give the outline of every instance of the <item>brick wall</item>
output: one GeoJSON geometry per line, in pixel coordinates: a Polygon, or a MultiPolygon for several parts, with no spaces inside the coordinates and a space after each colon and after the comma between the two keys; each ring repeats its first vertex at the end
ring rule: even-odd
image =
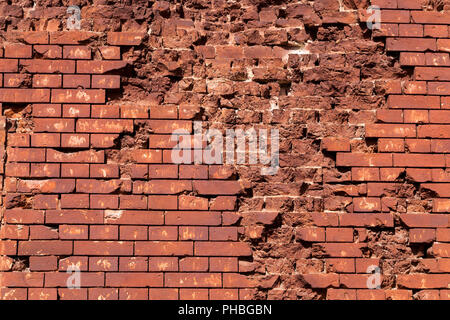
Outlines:
{"type": "Polygon", "coordinates": [[[381,30],[366,29],[368,1],[345,0],[293,1],[246,1],[234,2],[218,1],[152,2],[136,0],[114,5],[107,1],[74,1],[57,5],[23,0],[0,5],[0,81],[2,166],[2,222],[0,232],[0,297],[11,299],[448,299],[450,278],[450,179],[449,84],[450,18],[448,3],[436,1],[373,0],[371,4],[381,7],[381,30]],[[261,175],[261,165],[174,164],[171,157],[173,130],[183,129],[192,134],[194,121],[201,121],[204,128],[226,129],[273,128],[280,130],[280,168],[274,176],[261,175]],[[66,31],[68,4],[81,6],[81,31],[66,31]],[[81,270],[81,289],[67,289],[68,269],[73,264],[81,270]],[[380,289],[368,289],[369,266],[381,268],[380,289]]]}

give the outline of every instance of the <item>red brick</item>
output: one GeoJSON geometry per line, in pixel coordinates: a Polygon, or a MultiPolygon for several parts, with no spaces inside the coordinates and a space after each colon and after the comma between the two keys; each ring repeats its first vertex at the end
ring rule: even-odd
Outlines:
{"type": "Polygon", "coordinates": [[[174,257],[149,257],[149,271],[169,271],[167,272],[174,271],[178,271],[178,258],[174,257]]]}
{"type": "Polygon", "coordinates": [[[416,23],[433,24],[448,24],[448,22],[450,18],[448,12],[426,11],[412,11],[411,14],[412,21],[416,23]]]}
{"type": "MultiPolygon", "coordinates": [[[[418,95],[410,96],[390,95],[388,98],[388,104],[390,108],[400,108],[417,109],[421,109],[425,108],[430,109],[440,109],[440,101],[439,97],[431,96],[424,96],[418,95]]],[[[424,80],[426,79],[417,78],[417,80],[424,80]]],[[[414,70],[420,69],[422,67],[418,67],[414,70]]]]}
{"type": "Polygon", "coordinates": [[[50,44],[78,44],[89,40],[98,38],[100,34],[95,32],[76,30],[71,30],[69,31],[60,31],[50,32],[49,37],[50,44]]]}
{"type": "Polygon", "coordinates": [[[337,166],[381,166],[385,167],[392,166],[392,155],[388,154],[374,154],[352,153],[338,153],[336,163],[337,166]]]}
{"type": "Polygon", "coordinates": [[[27,59],[25,60],[20,60],[20,66],[26,71],[30,73],[75,73],[75,62],[70,60],[49,60],[27,59]]]}
{"type": "Polygon", "coordinates": [[[204,272],[208,271],[209,264],[208,262],[208,258],[206,257],[188,257],[180,259],[180,271],[185,272],[204,272]]]}
{"type": "Polygon", "coordinates": [[[311,227],[299,227],[301,228],[296,228],[296,238],[303,241],[310,242],[320,242],[325,241],[325,229],[323,228],[311,227]]]}
{"type": "Polygon", "coordinates": [[[142,193],[147,194],[166,194],[168,195],[181,193],[185,191],[191,191],[192,189],[191,181],[187,180],[174,180],[176,181],[168,180],[156,180],[148,182],[143,182],[137,181],[133,182],[133,193],[138,193],[138,194],[142,193]]]}
{"type": "Polygon", "coordinates": [[[113,147],[118,136],[117,134],[91,134],[90,137],[91,137],[90,146],[93,148],[109,148],[113,147]]]}
{"type": "Polygon", "coordinates": [[[43,287],[44,274],[39,272],[10,272],[6,273],[1,271],[0,276],[2,280],[2,285],[6,287],[43,287]]]}
{"type": "Polygon", "coordinates": [[[33,116],[38,117],[60,117],[61,115],[61,105],[57,104],[33,104],[33,116]]]}
{"type": "Polygon", "coordinates": [[[149,240],[178,240],[178,228],[174,226],[168,226],[160,227],[150,226],[149,229],[149,234],[148,236],[149,240]]]}
{"type": "Polygon", "coordinates": [[[55,240],[59,239],[59,233],[57,229],[48,227],[47,226],[37,225],[33,225],[31,226],[30,227],[30,240],[36,240],[34,239],[43,240],[55,240]]]}
{"type": "MultiPolygon", "coordinates": [[[[449,72],[448,68],[440,67],[416,67],[414,73],[414,77],[416,80],[439,81],[449,81],[450,79],[449,72]]],[[[438,97],[421,97],[425,105],[432,105],[434,109],[437,99],[438,101],[438,97]]],[[[426,106],[429,108],[431,107],[426,106]]]]}
{"type": "Polygon", "coordinates": [[[443,155],[431,154],[394,154],[394,166],[399,167],[445,167],[445,159],[443,155]]]}
{"type": "MultiPolygon", "coordinates": [[[[386,49],[389,51],[416,51],[420,52],[431,51],[436,51],[437,47],[435,39],[430,39],[424,38],[419,41],[414,38],[386,38],[386,49]]],[[[383,22],[389,22],[388,20],[383,22]]]]}
{"type": "MultiPolygon", "coordinates": [[[[80,275],[80,287],[95,287],[104,286],[104,274],[100,272],[95,273],[93,272],[82,272],[78,275],[80,275]]],[[[66,287],[69,274],[65,272],[45,272],[45,287],[66,287]]]]}
{"type": "Polygon", "coordinates": [[[430,228],[443,227],[447,227],[449,219],[446,215],[421,214],[420,214],[400,214],[399,216],[403,223],[409,227],[416,228],[430,228]]]}
{"type": "Polygon", "coordinates": [[[65,194],[61,195],[61,208],[89,208],[89,195],[79,194],[65,194]]]}
{"type": "Polygon", "coordinates": [[[125,272],[129,271],[140,272],[138,271],[144,272],[148,271],[148,258],[146,257],[120,257],[119,260],[119,270],[122,272],[126,271],[125,272]]]}
{"type": "Polygon", "coordinates": [[[47,223],[52,224],[96,224],[103,223],[103,212],[99,210],[47,210],[45,218],[47,223]]]}
{"type": "Polygon", "coordinates": [[[105,103],[105,91],[100,89],[52,89],[52,103],[105,103]]]}
{"type": "Polygon", "coordinates": [[[409,274],[405,275],[397,275],[397,283],[401,286],[407,288],[415,289],[442,288],[447,288],[448,282],[449,284],[450,279],[448,274],[409,274]]]}
{"type": "Polygon", "coordinates": [[[117,105],[92,105],[92,118],[119,118],[119,106],[117,105]]]}
{"type": "Polygon", "coordinates": [[[178,289],[171,289],[167,288],[158,289],[154,288],[150,288],[149,291],[149,300],[178,300],[178,289]]]}
{"type": "Polygon", "coordinates": [[[58,204],[58,196],[56,195],[47,195],[39,194],[34,197],[33,206],[34,209],[56,209],[58,204]]]}
{"type": "Polygon", "coordinates": [[[199,197],[189,196],[180,195],[178,201],[179,205],[178,205],[180,210],[208,210],[208,199],[199,197]]]}
{"type": "Polygon", "coordinates": [[[70,153],[61,152],[51,149],[47,149],[47,162],[68,162],[91,163],[104,163],[104,151],[95,151],[91,149],[89,150],[70,153]]]}
{"type": "Polygon", "coordinates": [[[100,53],[103,59],[109,60],[114,59],[119,59],[121,58],[120,47],[116,46],[105,46],[99,48],[100,53]]]}
{"type": "Polygon", "coordinates": [[[23,240],[27,240],[29,236],[29,228],[28,226],[16,225],[4,225],[0,233],[0,239],[10,239],[23,240]]]}
{"type": "Polygon", "coordinates": [[[58,297],[56,288],[29,288],[28,291],[28,300],[57,300],[58,297]]]}
{"type": "Polygon", "coordinates": [[[120,230],[119,234],[120,236],[120,240],[148,240],[148,230],[147,226],[120,226],[120,230]]]}
{"type": "Polygon", "coordinates": [[[60,300],[86,300],[87,298],[87,288],[82,288],[75,290],[67,288],[58,288],[58,295],[60,300]]]}
{"type": "Polygon", "coordinates": [[[101,247],[98,241],[75,241],[74,244],[74,255],[103,255],[107,256],[124,255],[133,255],[133,243],[131,242],[105,241],[101,242],[101,247]]]}
{"type": "Polygon", "coordinates": [[[195,254],[201,256],[219,255],[222,256],[246,256],[251,255],[251,250],[248,244],[240,242],[195,242],[195,254]]]}
{"type": "Polygon", "coordinates": [[[148,300],[148,294],[149,290],[146,288],[120,288],[119,291],[119,300],[148,300]]]}
{"type": "Polygon", "coordinates": [[[72,119],[67,119],[47,118],[39,118],[34,120],[35,127],[34,128],[34,132],[73,132],[74,130],[74,120],[72,119]]]}
{"type": "Polygon", "coordinates": [[[27,86],[31,83],[31,75],[27,74],[4,74],[4,87],[15,88],[27,86]]]}
{"type": "Polygon", "coordinates": [[[419,65],[421,66],[426,65],[425,55],[424,53],[412,52],[401,52],[400,55],[400,64],[406,66],[415,66],[419,65]]]}
{"type": "Polygon", "coordinates": [[[187,226],[188,227],[183,226],[179,228],[179,240],[208,240],[208,229],[207,227],[187,226]]]}
{"type": "Polygon", "coordinates": [[[118,226],[104,225],[106,226],[100,226],[92,225],[94,226],[90,226],[90,230],[89,237],[92,240],[118,240],[118,226]]]}
{"type": "Polygon", "coordinates": [[[181,288],[179,293],[181,301],[182,300],[208,300],[209,298],[208,289],[187,289],[181,288]]]}
{"type": "Polygon", "coordinates": [[[120,203],[119,207],[122,209],[147,209],[147,198],[146,196],[134,195],[120,195],[119,198],[119,203],[120,203]]]}
{"type": "Polygon", "coordinates": [[[32,241],[20,241],[18,248],[18,254],[21,255],[68,255],[72,254],[72,241],[47,240],[34,240],[32,241]]]}
{"type": "Polygon", "coordinates": [[[35,74],[33,77],[33,87],[40,88],[57,88],[61,86],[61,75],[49,75],[35,74]]]}
{"type": "Polygon", "coordinates": [[[193,225],[191,224],[200,225],[213,225],[213,226],[221,224],[221,216],[219,212],[206,212],[198,211],[200,212],[192,211],[182,211],[172,212],[170,211],[165,214],[166,220],[166,224],[171,225],[193,225]]]}
{"type": "Polygon", "coordinates": [[[91,300],[118,300],[119,298],[119,289],[117,288],[88,288],[88,299],[91,300]]]}
{"type": "Polygon", "coordinates": [[[105,210],[105,223],[113,224],[136,225],[162,225],[164,221],[164,216],[162,212],[156,211],[143,211],[121,210],[105,210]]]}
{"type": "Polygon", "coordinates": [[[380,212],[381,210],[381,203],[379,198],[354,198],[353,204],[354,206],[354,211],[357,212],[380,212]]]}
{"type": "Polygon", "coordinates": [[[433,242],[436,238],[436,234],[435,230],[431,229],[411,229],[410,232],[410,242],[413,243],[429,243],[433,242]]]}
{"type": "Polygon", "coordinates": [[[7,209],[4,214],[4,218],[7,223],[20,224],[43,224],[44,220],[44,212],[39,210],[21,209],[7,209]]]}
{"type": "Polygon", "coordinates": [[[423,37],[424,32],[424,28],[423,25],[417,24],[400,24],[399,27],[399,36],[402,37],[423,37]]]}
{"type": "Polygon", "coordinates": [[[30,173],[30,164],[26,163],[7,163],[5,169],[5,176],[22,177],[28,177],[30,173]]]}
{"type": "Polygon", "coordinates": [[[7,137],[7,145],[13,147],[29,147],[30,145],[30,135],[22,133],[9,133],[7,137]]]}
{"type": "Polygon", "coordinates": [[[78,177],[82,178],[85,177],[89,177],[89,164],[61,164],[61,177],[78,177]]]}

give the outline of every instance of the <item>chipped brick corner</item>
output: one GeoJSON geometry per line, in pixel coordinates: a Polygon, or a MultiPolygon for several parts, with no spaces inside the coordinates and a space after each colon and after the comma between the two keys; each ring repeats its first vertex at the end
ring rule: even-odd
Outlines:
{"type": "Polygon", "coordinates": [[[67,8],[16,0],[0,5],[0,153],[1,157],[0,299],[362,299],[450,299],[450,4],[445,1],[398,0],[319,0],[311,2],[225,1],[129,1],[130,5],[110,5],[110,1],[83,1],[81,30],[66,31],[67,8]],[[170,135],[179,128],[193,134],[193,121],[201,121],[206,128],[277,128],[280,132],[280,168],[275,176],[261,176],[260,166],[191,164],[173,164],[170,154],[175,144],[170,135]],[[368,5],[381,7],[381,29],[372,31],[366,27],[368,5]],[[68,267],[75,264],[81,271],[81,289],[67,289],[68,267]],[[369,266],[381,269],[381,281],[378,289],[368,289],[369,266]]]}

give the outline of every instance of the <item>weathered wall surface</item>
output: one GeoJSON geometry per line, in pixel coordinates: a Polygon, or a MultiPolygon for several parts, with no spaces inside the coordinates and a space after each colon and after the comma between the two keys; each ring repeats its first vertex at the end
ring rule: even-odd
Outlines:
{"type": "Polygon", "coordinates": [[[1,48],[0,65],[2,211],[0,234],[0,298],[10,299],[448,299],[450,278],[450,124],[450,21],[449,4],[444,1],[399,0],[239,1],[45,1],[12,0],[0,5],[1,48]],[[194,121],[201,121],[205,129],[276,128],[280,133],[280,167],[276,175],[262,175],[258,165],[173,164],[171,132],[183,128],[192,134],[194,121]],[[67,31],[67,6],[81,6],[81,31],[67,31]],[[381,30],[367,30],[368,5],[381,6],[381,30]],[[81,271],[81,289],[67,289],[67,268],[75,264],[81,271]],[[380,289],[368,289],[369,266],[380,267],[380,289]]]}

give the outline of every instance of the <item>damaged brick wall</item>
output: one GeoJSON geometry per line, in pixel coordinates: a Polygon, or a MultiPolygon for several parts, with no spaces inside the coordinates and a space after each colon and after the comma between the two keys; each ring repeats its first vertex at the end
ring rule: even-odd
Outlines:
{"type": "Polygon", "coordinates": [[[446,1],[393,0],[243,1],[59,1],[12,0],[0,5],[1,53],[0,61],[2,117],[2,222],[0,232],[0,296],[4,299],[446,299],[450,296],[449,191],[449,94],[448,84],[450,12],[446,1]],[[201,121],[205,129],[276,128],[280,131],[280,167],[276,175],[262,175],[258,165],[173,165],[169,154],[176,143],[169,138],[174,129],[184,129],[192,133],[194,121],[201,121]],[[381,30],[368,30],[365,23],[369,4],[381,6],[381,30]],[[67,31],[67,6],[81,6],[81,31],[67,31]],[[81,289],[68,289],[66,269],[74,263],[81,271],[81,289]],[[378,266],[381,271],[381,289],[367,289],[368,266],[378,266]]]}

